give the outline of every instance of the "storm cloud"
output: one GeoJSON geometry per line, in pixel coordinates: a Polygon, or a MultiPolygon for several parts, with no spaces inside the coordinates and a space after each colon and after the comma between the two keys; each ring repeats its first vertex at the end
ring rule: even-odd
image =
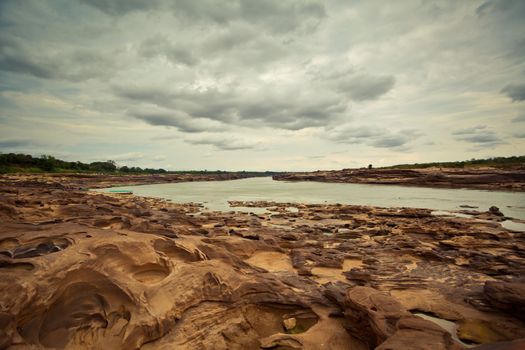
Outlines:
{"type": "Polygon", "coordinates": [[[12,149],[15,148],[24,147],[28,146],[32,144],[32,142],[28,140],[0,140],[0,148],[12,149]]]}
{"type": "Polygon", "coordinates": [[[414,129],[395,131],[378,126],[372,127],[359,127],[348,126],[336,128],[330,132],[330,139],[338,143],[351,144],[364,144],[378,148],[396,148],[404,146],[422,136],[420,132],[414,129]]]}
{"type": "Polygon", "coordinates": [[[525,84],[512,84],[505,86],[502,90],[502,92],[514,101],[521,101],[525,100],[525,84]]]}
{"type": "Polygon", "coordinates": [[[185,141],[194,145],[211,145],[219,149],[224,151],[245,150],[252,149],[260,145],[261,143],[253,140],[249,140],[242,138],[237,138],[225,136],[208,135],[196,138],[189,138],[185,141]]]}
{"type": "Polygon", "coordinates": [[[459,140],[464,141],[475,144],[479,146],[488,147],[493,147],[504,142],[494,131],[488,129],[486,125],[480,125],[471,128],[467,128],[455,131],[453,133],[458,141],[459,140]]]}
{"type": "Polygon", "coordinates": [[[85,160],[108,157],[140,166],[186,169],[203,168],[308,170],[312,169],[383,164],[480,158],[489,147],[494,156],[512,155],[525,147],[523,116],[525,93],[525,27],[522,23],[525,3],[517,0],[468,2],[446,1],[436,3],[407,0],[402,2],[318,0],[201,0],[58,0],[50,2],[5,0],[0,2],[0,141],[1,152],[20,151],[60,154],[67,152],[69,159],[85,160]]]}

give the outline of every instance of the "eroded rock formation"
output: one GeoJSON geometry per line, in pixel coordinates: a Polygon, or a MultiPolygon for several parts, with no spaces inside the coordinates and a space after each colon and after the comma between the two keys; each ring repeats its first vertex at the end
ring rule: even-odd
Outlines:
{"type": "Polygon", "coordinates": [[[170,203],[155,199],[87,192],[65,179],[22,178],[0,177],[0,348],[16,349],[39,348],[162,349],[461,349],[459,339],[473,344],[507,342],[525,337],[525,324],[522,319],[525,234],[504,229],[499,223],[500,217],[493,213],[483,213],[485,220],[434,216],[426,209],[379,208],[342,205],[313,205],[265,202],[238,202],[231,205],[268,208],[264,214],[233,212],[199,212],[199,205],[170,203]],[[457,328],[451,333],[413,313],[420,313],[451,321],[457,328]]]}

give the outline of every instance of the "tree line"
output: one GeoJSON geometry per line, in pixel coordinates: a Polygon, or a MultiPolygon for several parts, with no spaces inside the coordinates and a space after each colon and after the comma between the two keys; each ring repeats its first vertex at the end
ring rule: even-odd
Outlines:
{"type": "Polygon", "coordinates": [[[511,156],[509,157],[497,157],[482,159],[474,159],[462,161],[448,162],[440,162],[407,164],[403,164],[386,167],[384,168],[395,169],[403,169],[426,168],[434,167],[451,168],[483,167],[507,168],[512,167],[525,167],[525,156],[511,156]]]}
{"type": "Polygon", "coordinates": [[[111,160],[103,161],[97,161],[89,163],[85,163],[78,161],[71,162],[58,159],[49,155],[43,155],[39,157],[34,157],[30,155],[24,154],[6,153],[8,154],[0,154],[0,173],[27,172],[82,172],[105,173],[138,173],[152,174],[167,173],[165,169],[158,169],[134,167],[123,166],[121,167],[117,166],[116,162],[111,160]]]}
{"type": "Polygon", "coordinates": [[[118,166],[114,160],[98,161],[87,163],[76,161],[72,162],[61,160],[49,155],[43,155],[39,157],[23,154],[8,153],[4,154],[0,153],[0,173],[41,173],[45,172],[54,173],[103,173],[126,174],[162,174],[166,173],[175,174],[194,174],[217,175],[233,173],[241,174],[245,177],[266,176],[270,176],[281,173],[272,171],[259,172],[255,171],[237,171],[237,172],[218,170],[202,170],[168,171],[164,169],[144,168],[138,167],[118,166]]]}

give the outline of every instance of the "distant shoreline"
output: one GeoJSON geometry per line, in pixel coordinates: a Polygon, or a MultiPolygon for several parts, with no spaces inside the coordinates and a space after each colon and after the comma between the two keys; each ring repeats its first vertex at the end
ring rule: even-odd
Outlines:
{"type": "Polygon", "coordinates": [[[521,168],[507,169],[485,168],[435,168],[413,169],[382,169],[350,169],[282,174],[274,175],[273,179],[279,181],[307,181],[341,183],[373,184],[384,185],[393,185],[440,188],[510,191],[525,192],[525,169],[521,168]]]}

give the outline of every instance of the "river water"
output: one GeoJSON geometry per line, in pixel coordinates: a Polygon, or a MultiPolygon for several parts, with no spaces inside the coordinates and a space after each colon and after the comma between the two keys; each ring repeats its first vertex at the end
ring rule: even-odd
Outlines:
{"type": "MultiPolygon", "coordinates": [[[[507,216],[525,220],[525,193],[515,192],[490,191],[463,189],[444,189],[383,185],[351,184],[312,182],[293,182],[275,181],[268,177],[260,177],[237,180],[223,181],[191,182],[117,187],[121,190],[131,190],[136,195],[142,196],[164,198],[178,203],[197,202],[203,203],[207,209],[220,211],[239,210],[229,206],[228,201],[232,200],[247,201],[260,200],[282,202],[313,203],[334,203],[388,207],[402,207],[427,208],[442,211],[451,211],[464,209],[461,205],[478,207],[472,210],[487,210],[492,206],[497,206],[507,216]]],[[[108,192],[110,188],[102,191],[108,192]]]]}

